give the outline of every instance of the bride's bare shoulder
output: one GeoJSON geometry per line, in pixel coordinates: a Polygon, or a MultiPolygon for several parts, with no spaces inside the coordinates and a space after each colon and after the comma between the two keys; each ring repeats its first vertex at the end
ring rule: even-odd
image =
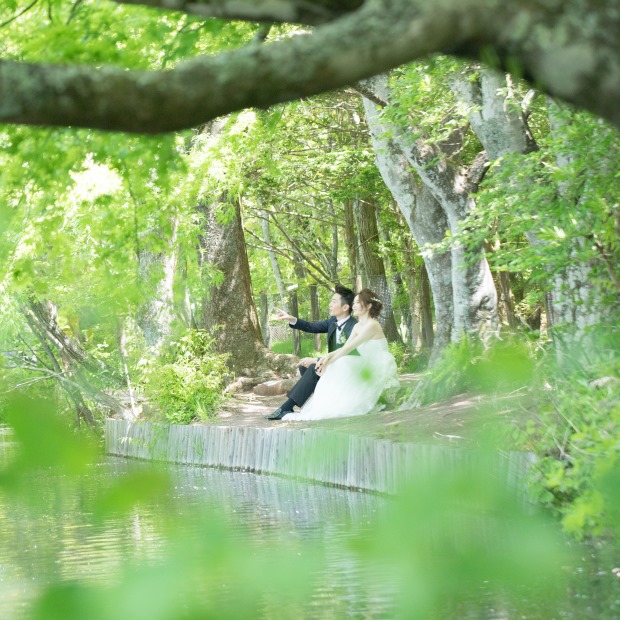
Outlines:
{"type": "Polygon", "coordinates": [[[384,338],[385,336],[382,328],[380,323],[375,319],[372,320],[373,324],[373,333],[376,338],[384,338]]]}

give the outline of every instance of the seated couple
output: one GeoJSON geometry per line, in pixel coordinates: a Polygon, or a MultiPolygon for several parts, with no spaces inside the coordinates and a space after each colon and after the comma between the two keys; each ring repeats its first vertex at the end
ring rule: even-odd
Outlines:
{"type": "Polygon", "coordinates": [[[288,400],[266,418],[273,420],[314,420],[361,415],[371,412],[376,406],[381,394],[385,389],[399,387],[396,364],[388,349],[387,341],[377,318],[382,308],[382,304],[377,295],[368,289],[363,289],[356,295],[348,288],[337,286],[329,305],[330,318],[324,321],[308,322],[292,316],[281,310],[277,310],[277,319],[288,321],[291,327],[310,333],[327,333],[328,354],[320,358],[302,358],[299,368],[301,378],[288,394],[288,400]],[[302,407],[299,412],[292,412],[295,406],[302,407]],[[348,355],[354,352],[358,355],[348,355]],[[351,315],[352,310],[356,318],[351,315]]]}

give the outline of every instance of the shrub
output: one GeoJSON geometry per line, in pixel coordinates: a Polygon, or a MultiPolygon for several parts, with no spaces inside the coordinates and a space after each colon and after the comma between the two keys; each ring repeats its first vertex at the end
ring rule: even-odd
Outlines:
{"type": "Polygon", "coordinates": [[[389,344],[389,349],[396,361],[400,373],[410,373],[419,372],[427,366],[430,351],[413,352],[409,347],[393,342],[389,344]]]}
{"type": "Polygon", "coordinates": [[[464,392],[498,394],[529,387],[534,379],[534,372],[536,360],[536,343],[528,340],[508,338],[494,341],[485,349],[481,341],[464,336],[460,342],[449,344],[434,365],[430,367],[416,389],[416,401],[423,405],[447,399],[464,392]]]}
{"type": "Polygon", "coordinates": [[[582,372],[553,378],[553,387],[540,394],[537,404],[537,417],[514,432],[519,448],[533,451],[539,457],[533,469],[530,490],[536,500],[550,508],[560,516],[565,530],[580,538],[620,533],[620,386],[619,369],[617,361],[614,367],[591,368],[587,376],[582,372]]]}
{"type": "Polygon", "coordinates": [[[226,362],[227,356],[213,353],[213,338],[204,330],[193,330],[177,340],[169,343],[158,358],[148,358],[141,361],[143,372],[143,384],[146,396],[157,408],[162,417],[170,423],[187,424],[193,420],[213,417],[223,399],[224,377],[227,372],[226,362]]]}

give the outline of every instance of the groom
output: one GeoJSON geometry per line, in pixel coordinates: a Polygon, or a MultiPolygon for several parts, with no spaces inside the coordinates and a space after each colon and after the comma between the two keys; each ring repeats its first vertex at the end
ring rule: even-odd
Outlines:
{"type": "MultiPolygon", "coordinates": [[[[357,321],[351,315],[353,301],[355,296],[353,291],[338,284],[329,305],[330,319],[314,322],[308,322],[290,315],[281,310],[277,310],[277,319],[290,322],[288,323],[294,329],[298,329],[310,333],[327,333],[328,352],[331,352],[343,346],[357,321]]],[[[265,419],[278,420],[285,415],[292,412],[295,405],[301,407],[312,394],[320,378],[314,371],[319,358],[313,358],[307,357],[300,360],[299,370],[301,375],[300,379],[287,395],[289,399],[265,419]]]]}

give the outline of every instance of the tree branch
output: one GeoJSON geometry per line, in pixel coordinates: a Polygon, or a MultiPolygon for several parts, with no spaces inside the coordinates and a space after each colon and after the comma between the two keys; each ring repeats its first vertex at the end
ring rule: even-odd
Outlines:
{"type": "Polygon", "coordinates": [[[364,0],[193,0],[113,0],[121,4],[144,5],[169,10],[179,11],[207,18],[212,18],[259,22],[292,23],[310,25],[317,25],[331,21],[359,8],[364,0]]]}
{"type": "MultiPolygon", "coordinates": [[[[272,251],[282,256],[291,262],[294,262],[295,257],[288,254],[273,245],[266,245],[264,241],[260,237],[250,230],[244,228],[244,232],[250,235],[254,238],[258,240],[258,243],[245,242],[247,246],[262,251],[272,251]]],[[[308,274],[319,284],[328,288],[329,288],[329,280],[323,280],[313,273],[313,269],[307,269],[308,274]]]]}
{"type": "MultiPolygon", "coordinates": [[[[307,254],[291,236],[286,232],[285,228],[278,220],[274,212],[272,215],[272,221],[289,243],[292,249],[296,251],[306,262],[310,266],[327,281],[329,281],[329,274],[319,265],[318,265],[313,261],[309,259],[307,254]]],[[[315,276],[315,280],[319,281],[315,276]]]]}
{"type": "Polygon", "coordinates": [[[124,409],[118,400],[111,396],[99,390],[92,388],[92,386],[77,382],[68,377],[61,371],[57,371],[30,365],[22,365],[20,368],[34,372],[42,373],[51,379],[54,379],[73,390],[70,394],[82,393],[91,398],[101,405],[113,411],[118,414],[122,414],[124,409]]]}
{"type": "Polygon", "coordinates": [[[516,67],[528,79],[549,94],[594,112],[620,127],[620,16],[614,0],[550,3],[544,0],[516,0],[500,3],[495,0],[368,0],[358,9],[309,33],[266,44],[243,47],[231,52],[196,58],[168,71],[152,72],[128,71],[118,67],[69,66],[23,63],[11,61],[0,61],[0,123],[82,127],[142,133],[159,133],[195,127],[219,116],[248,107],[264,107],[340,88],[434,52],[445,52],[464,57],[492,57],[497,65],[516,67]]]}
{"type": "Polygon", "coordinates": [[[387,107],[389,103],[378,95],[378,93],[371,87],[371,83],[366,80],[363,80],[358,82],[353,86],[354,90],[358,93],[363,97],[376,104],[378,107],[383,108],[387,107]]]}
{"type": "Polygon", "coordinates": [[[34,0],[22,10],[17,13],[10,18],[0,24],[0,28],[4,27],[14,21],[20,17],[37,4],[39,0],[34,0]]]}

